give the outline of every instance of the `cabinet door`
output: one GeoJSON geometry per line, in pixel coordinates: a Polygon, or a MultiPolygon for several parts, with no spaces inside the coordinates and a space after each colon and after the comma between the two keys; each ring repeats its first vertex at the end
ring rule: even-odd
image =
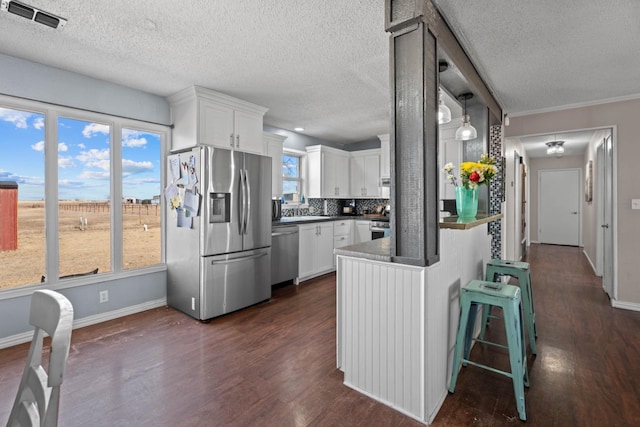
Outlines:
{"type": "Polygon", "coordinates": [[[299,230],[299,256],[298,277],[306,277],[312,274],[317,270],[315,269],[317,234],[317,229],[315,224],[303,225],[298,226],[299,230]]]}
{"type": "Polygon", "coordinates": [[[263,128],[263,119],[261,115],[243,111],[235,110],[234,117],[234,126],[235,148],[241,151],[259,154],[264,154],[263,145],[263,128]]]}
{"type": "Polygon", "coordinates": [[[232,109],[206,100],[199,100],[199,139],[198,143],[203,144],[216,146],[222,148],[233,149],[234,119],[234,113],[232,109]]]}
{"type": "Polygon", "coordinates": [[[377,197],[380,193],[379,189],[380,173],[380,155],[369,155],[364,158],[363,184],[365,196],[370,196],[377,197]]]}
{"type": "Polygon", "coordinates": [[[360,197],[365,195],[364,191],[365,187],[364,179],[365,173],[365,157],[352,157],[350,163],[350,193],[352,197],[360,197]]]}
{"type": "Polygon", "coordinates": [[[321,272],[333,269],[334,265],[333,252],[334,241],[333,232],[333,224],[329,221],[324,223],[318,223],[319,234],[317,236],[317,261],[316,272],[321,272]]]}
{"type": "Polygon", "coordinates": [[[339,184],[336,179],[336,171],[338,166],[337,162],[339,157],[331,153],[323,152],[321,155],[322,171],[321,175],[322,183],[322,193],[323,197],[331,198],[335,198],[339,196],[338,186],[339,184]]]}
{"type": "Polygon", "coordinates": [[[336,197],[348,197],[350,192],[349,179],[349,158],[346,156],[337,155],[335,161],[335,179],[337,190],[336,197]]]}
{"type": "Polygon", "coordinates": [[[372,240],[371,237],[370,225],[370,221],[356,221],[355,237],[354,242],[356,244],[372,240]]]}

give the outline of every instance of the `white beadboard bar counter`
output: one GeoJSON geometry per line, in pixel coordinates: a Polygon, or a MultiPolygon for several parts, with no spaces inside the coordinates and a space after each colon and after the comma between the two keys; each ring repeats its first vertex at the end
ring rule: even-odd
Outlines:
{"type": "Polygon", "coordinates": [[[459,295],[461,286],[473,279],[482,279],[485,265],[490,259],[491,237],[483,224],[502,218],[501,214],[461,223],[454,217],[440,223],[440,261],[432,266],[422,267],[391,262],[390,238],[377,239],[366,243],[335,249],[337,260],[337,367],[344,372],[344,384],[385,404],[425,424],[432,422],[446,397],[459,315],[459,295]]]}

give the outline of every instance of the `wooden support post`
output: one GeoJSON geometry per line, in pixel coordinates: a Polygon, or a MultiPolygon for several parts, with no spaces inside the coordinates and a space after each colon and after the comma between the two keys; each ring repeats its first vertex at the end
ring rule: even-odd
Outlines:
{"type": "Polygon", "coordinates": [[[431,265],[439,261],[438,162],[438,134],[437,117],[438,65],[436,36],[429,29],[422,14],[421,2],[405,0],[386,0],[387,30],[391,32],[390,43],[391,113],[390,151],[391,155],[391,195],[394,208],[391,222],[392,246],[392,257],[395,262],[423,266],[431,265]]]}

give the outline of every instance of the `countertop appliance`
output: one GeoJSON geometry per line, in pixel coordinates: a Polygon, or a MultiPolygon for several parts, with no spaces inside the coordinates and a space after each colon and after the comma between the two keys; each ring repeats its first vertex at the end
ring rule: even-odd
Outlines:
{"type": "Polygon", "coordinates": [[[272,221],[279,220],[282,216],[282,203],[280,199],[275,198],[271,200],[271,203],[272,221]]]}
{"type": "Polygon", "coordinates": [[[272,233],[271,264],[271,285],[275,285],[281,283],[295,280],[298,275],[299,243],[299,231],[297,225],[286,225],[282,226],[272,226],[272,233]]]}
{"type": "Polygon", "coordinates": [[[175,185],[184,195],[185,209],[172,209],[172,203],[167,203],[168,214],[166,224],[167,247],[166,251],[167,269],[167,304],[200,320],[207,320],[271,298],[270,276],[271,258],[271,158],[263,156],[207,146],[197,146],[192,149],[173,152],[167,162],[169,186],[175,185]],[[192,210],[187,218],[187,208],[190,204],[192,210]]]}
{"type": "Polygon", "coordinates": [[[372,240],[384,237],[388,237],[390,234],[390,228],[389,219],[385,217],[386,218],[381,218],[374,220],[370,222],[370,228],[372,240]]]}

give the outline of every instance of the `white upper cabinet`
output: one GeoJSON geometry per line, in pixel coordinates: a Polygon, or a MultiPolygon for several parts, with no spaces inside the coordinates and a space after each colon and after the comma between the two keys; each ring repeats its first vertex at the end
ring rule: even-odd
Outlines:
{"type": "Polygon", "coordinates": [[[260,154],[265,154],[265,146],[263,140],[263,117],[268,109],[209,89],[193,86],[168,97],[171,107],[171,114],[174,127],[172,137],[172,149],[178,149],[192,147],[197,144],[203,144],[260,154]]]}
{"type": "Polygon", "coordinates": [[[349,197],[349,153],[345,151],[332,148],[320,145],[306,147],[307,155],[307,166],[308,170],[307,175],[308,185],[307,196],[310,198],[342,198],[349,197]]]}
{"type": "Polygon", "coordinates": [[[380,172],[380,176],[382,179],[386,179],[390,178],[390,137],[388,133],[383,135],[377,135],[381,142],[381,149],[380,172]]]}
{"type": "Polygon", "coordinates": [[[380,197],[380,150],[374,149],[372,150],[366,150],[351,152],[350,169],[350,189],[351,197],[380,197]]]}
{"type": "Polygon", "coordinates": [[[265,151],[266,155],[272,158],[272,198],[282,198],[282,189],[283,177],[282,168],[283,142],[287,137],[277,134],[267,132],[263,132],[263,136],[265,147],[265,151]]]}

